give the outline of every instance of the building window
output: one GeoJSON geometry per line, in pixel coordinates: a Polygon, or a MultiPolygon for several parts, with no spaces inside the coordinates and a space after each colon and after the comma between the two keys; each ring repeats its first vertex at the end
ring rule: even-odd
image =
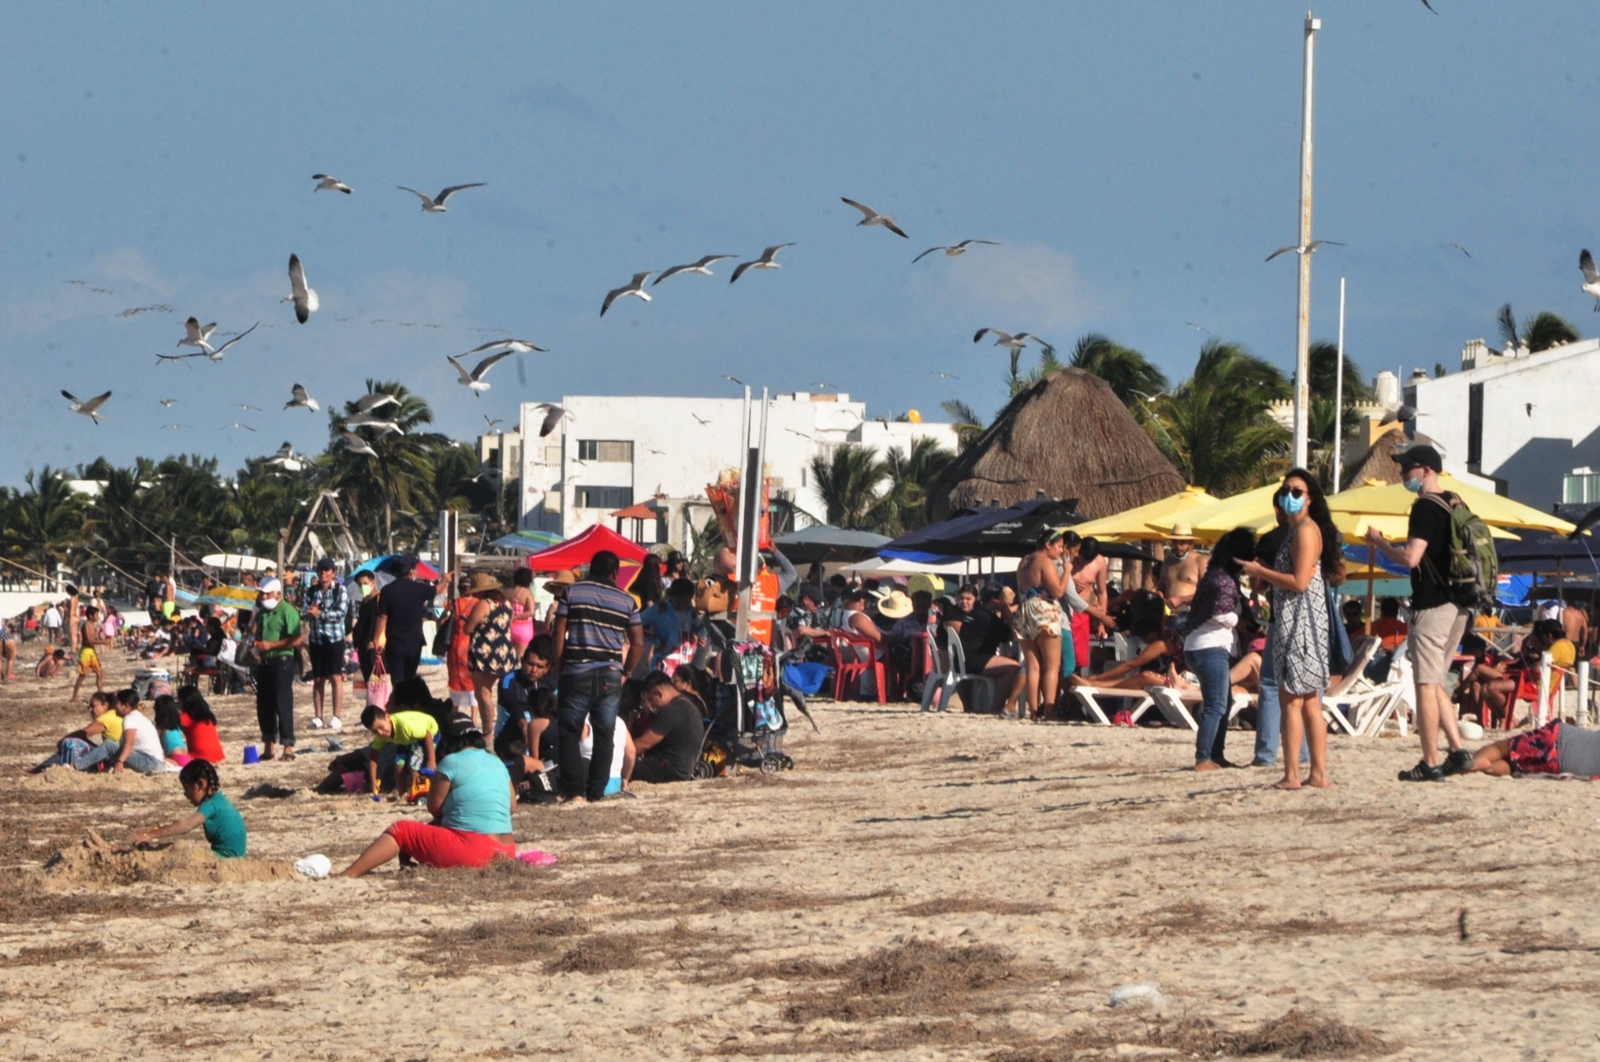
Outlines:
{"type": "Polygon", "coordinates": [[[1570,505],[1593,505],[1600,501],[1600,474],[1590,473],[1573,473],[1563,477],[1563,503],[1570,505]]]}
{"type": "Polygon", "coordinates": [[[618,463],[631,463],[633,459],[633,441],[594,440],[578,440],[578,460],[618,463]]]}
{"type": "Polygon", "coordinates": [[[633,489],[629,487],[582,486],[575,488],[575,506],[579,508],[604,509],[615,510],[633,505],[633,489]]]}
{"type": "Polygon", "coordinates": [[[1484,399],[1483,383],[1469,385],[1468,431],[1467,450],[1467,462],[1469,469],[1477,470],[1482,464],[1484,399]]]}

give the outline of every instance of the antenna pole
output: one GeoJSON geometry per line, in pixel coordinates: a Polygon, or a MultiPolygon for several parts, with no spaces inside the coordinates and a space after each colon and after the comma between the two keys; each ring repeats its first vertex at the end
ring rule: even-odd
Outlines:
{"type": "Polygon", "coordinates": [[[1314,39],[1322,23],[1308,11],[1304,24],[1303,103],[1301,154],[1301,185],[1299,227],[1298,288],[1293,446],[1295,467],[1305,468],[1308,459],[1310,290],[1311,280],[1314,65],[1314,39]]]}

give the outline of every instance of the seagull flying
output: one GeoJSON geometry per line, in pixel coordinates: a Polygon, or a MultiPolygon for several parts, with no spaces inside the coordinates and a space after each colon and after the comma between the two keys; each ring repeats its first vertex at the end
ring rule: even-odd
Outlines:
{"type": "Polygon", "coordinates": [[[841,197],[842,202],[860,211],[864,216],[862,220],[857,223],[858,227],[863,226],[881,226],[904,238],[908,238],[906,233],[900,229],[892,217],[880,214],[868,206],[845,197],[841,197]]]}
{"type": "Polygon", "coordinates": [[[505,339],[501,340],[485,343],[466,352],[463,356],[469,356],[491,350],[502,349],[516,353],[541,352],[547,352],[547,348],[540,347],[530,342],[517,339],[505,339]]]}
{"type": "Polygon", "coordinates": [[[357,413],[346,418],[344,422],[345,426],[350,428],[361,427],[372,427],[381,434],[391,433],[406,434],[395,421],[385,419],[381,414],[367,413],[357,413]]]}
{"type": "Polygon", "coordinates": [[[631,283],[609,291],[605,299],[599,316],[604,316],[606,312],[617,299],[627,296],[634,296],[645,301],[651,301],[652,296],[643,290],[649,277],[653,275],[653,270],[634,274],[631,283]]]}
{"type": "Polygon", "coordinates": [[[159,404],[165,408],[169,408],[175,404],[176,400],[171,398],[164,398],[159,400],[159,404]]]}
{"type": "Polygon", "coordinates": [[[973,339],[974,344],[979,342],[985,334],[993,334],[996,338],[995,346],[1002,346],[1015,351],[1021,351],[1026,344],[1027,340],[1031,339],[1040,344],[1043,349],[1053,353],[1055,347],[1038,337],[1025,332],[1019,332],[1014,335],[995,328],[982,328],[977,331],[973,339]]]}
{"type": "Polygon", "coordinates": [[[394,403],[398,404],[398,398],[393,394],[382,392],[372,392],[363,396],[354,403],[359,413],[368,413],[387,404],[394,403]]]}
{"type": "Polygon", "coordinates": [[[295,383],[292,387],[292,399],[284,405],[284,409],[295,408],[303,408],[313,412],[320,411],[320,404],[310,396],[302,385],[295,383]]]}
{"type": "Polygon", "coordinates": [[[256,407],[247,403],[231,403],[242,409],[248,411],[261,411],[261,407],[256,407]]]}
{"type": "Polygon", "coordinates": [[[424,212],[435,213],[447,212],[448,208],[444,204],[449,197],[456,192],[470,188],[483,186],[483,182],[465,184],[446,187],[435,197],[431,197],[417,190],[403,186],[396,186],[401,190],[407,191],[419,197],[422,202],[421,208],[424,212]]]}
{"type": "Polygon", "coordinates": [[[503,423],[503,419],[492,419],[485,413],[483,417],[490,432],[493,432],[499,424],[503,423]]]}
{"type": "Polygon", "coordinates": [[[551,433],[564,417],[568,417],[572,415],[561,406],[547,403],[539,403],[534,407],[544,409],[546,412],[540,426],[539,434],[540,438],[547,437],[551,433]]]}
{"type": "Polygon", "coordinates": [[[795,246],[793,242],[766,247],[758,259],[738,264],[730,279],[730,284],[736,282],[743,273],[750,269],[778,269],[782,266],[774,260],[778,251],[789,246],[795,246]]]}
{"type": "Polygon", "coordinates": [[[1347,246],[1343,243],[1329,240],[1314,240],[1305,246],[1291,245],[1281,247],[1270,254],[1264,261],[1270,261],[1282,254],[1289,252],[1294,252],[1298,254],[1305,254],[1314,253],[1317,248],[1322,245],[1347,246]]]}
{"type": "MultiPolygon", "coordinates": [[[[181,360],[189,358],[204,356],[214,363],[220,362],[229,348],[255,330],[259,321],[248,329],[231,338],[219,347],[211,348],[202,341],[200,345],[205,348],[194,353],[178,355],[157,355],[158,360],[181,360]]],[[[212,325],[204,334],[209,336],[216,325],[212,325]]]]}
{"type": "Polygon", "coordinates": [[[929,374],[934,375],[942,379],[953,379],[958,380],[961,378],[954,374],[938,371],[930,371],[929,374]]]}
{"type": "Polygon", "coordinates": [[[252,426],[238,422],[233,422],[223,426],[222,430],[226,430],[236,428],[255,432],[256,430],[252,426]]]}
{"type": "Polygon", "coordinates": [[[292,443],[285,441],[273,457],[265,460],[264,464],[279,467],[289,472],[300,472],[304,467],[303,461],[296,457],[292,443]]]}
{"type": "Polygon", "coordinates": [[[1583,249],[1580,254],[1579,265],[1583,274],[1584,282],[1581,290],[1596,299],[1595,310],[1600,312],[1600,271],[1597,271],[1593,257],[1587,249],[1583,249]]]}
{"type": "Polygon", "coordinates": [[[483,381],[483,377],[489,369],[511,354],[508,349],[482,359],[473,370],[469,373],[455,357],[447,356],[447,360],[454,366],[459,375],[459,383],[473,390],[476,396],[481,396],[481,392],[488,390],[491,385],[483,381]]]}
{"type": "Polygon", "coordinates": [[[314,191],[328,190],[342,192],[346,194],[352,194],[352,188],[331,175],[323,174],[314,174],[312,179],[320,182],[314,189],[314,191]]]}
{"type": "Polygon", "coordinates": [[[82,401],[63,389],[60,393],[71,403],[71,411],[90,417],[97,425],[102,419],[98,411],[101,407],[111,396],[112,392],[108,391],[101,395],[82,401]]]}
{"type": "Polygon", "coordinates": [[[913,259],[913,264],[925,257],[937,251],[943,251],[948,257],[956,257],[964,254],[969,246],[974,244],[999,245],[997,241],[966,239],[955,245],[947,246],[937,246],[924,251],[913,259]]]}
{"type": "Polygon", "coordinates": [[[745,382],[729,374],[722,374],[722,378],[743,387],[745,382]]]}
{"type": "Polygon", "coordinates": [[[1433,9],[1429,0],[1421,0],[1424,6],[1433,14],[1437,15],[1439,13],[1434,9],[1433,9]]]}
{"type": "Polygon", "coordinates": [[[376,452],[361,436],[347,430],[342,433],[344,444],[349,451],[374,457],[378,456],[376,452]]]}
{"type": "Polygon", "coordinates": [[[308,284],[300,261],[297,255],[292,253],[289,262],[289,273],[292,289],[291,295],[282,301],[293,301],[297,320],[302,324],[306,323],[310,315],[319,309],[320,303],[317,293],[308,284]]]}
{"type": "Polygon", "coordinates": [[[179,340],[176,346],[183,346],[187,345],[199,348],[207,354],[211,354],[213,349],[207,341],[217,328],[216,322],[202,326],[196,317],[191,316],[185,323],[185,337],[179,340]]]}
{"type": "Polygon", "coordinates": [[[656,286],[669,277],[682,273],[691,272],[712,276],[709,266],[718,261],[735,257],[734,255],[715,254],[704,256],[695,263],[673,266],[660,273],[651,286],[656,286]]]}
{"type": "Polygon", "coordinates": [[[168,313],[173,312],[173,308],[165,304],[153,304],[151,305],[130,308],[120,312],[117,316],[120,318],[125,317],[132,317],[145,312],[164,312],[168,313]]]}
{"type": "Polygon", "coordinates": [[[1464,246],[1457,243],[1451,243],[1446,245],[1447,247],[1456,249],[1460,251],[1468,258],[1472,257],[1469,251],[1464,246]]]}
{"type": "Polygon", "coordinates": [[[691,417],[698,423],[703,426],[712,423],[709,419],[700,417],[700,416],[691,412],[691,417]]]}

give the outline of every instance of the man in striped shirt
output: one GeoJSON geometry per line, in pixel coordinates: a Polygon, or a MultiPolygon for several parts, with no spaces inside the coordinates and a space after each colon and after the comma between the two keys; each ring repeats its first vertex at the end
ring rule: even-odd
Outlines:
{"type": "Polygon", "coordinates": [[[642,622],[633,597],[615,585],[620,561],[614,552],[600,550],[592,558],[587,578],[570,586],[558,607],[552,638],[556,654],[553,669],[559,674],[560,786],[567,800],[578,803],[602,800],[609,778],[614,736],[623,676],[632,672],[643,652],[642,622]],[[585,721],[592,727],[593,748],[586,779],[579,748],[585,721]]]}

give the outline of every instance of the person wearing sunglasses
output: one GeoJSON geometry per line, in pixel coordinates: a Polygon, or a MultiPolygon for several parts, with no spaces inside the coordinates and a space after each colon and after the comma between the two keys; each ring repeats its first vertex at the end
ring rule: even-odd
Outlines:
{"type": "Polygon", "coordinates": [[[1281,709],[1284,776],[1274,787],[1291,790],[1302,787],[1298,754],[1303,736],[1308,740],[1311,764],[1305,783],[1318,788],[1328,787],[1326,727],[1322,717],[1320,697],[1329,680],[1330,617],[1328,606],[1328,579],[1342,572],[1340,541],[1318,483],[1308,471],[1291,469],[1274,497],[1274,506],[1285,516],[1288,532],[1271,568],[1254,560],[1242,560],[1238,568],[1258,585],[1271,586],[1274,624],[1272,651],[1281,709]]]}

